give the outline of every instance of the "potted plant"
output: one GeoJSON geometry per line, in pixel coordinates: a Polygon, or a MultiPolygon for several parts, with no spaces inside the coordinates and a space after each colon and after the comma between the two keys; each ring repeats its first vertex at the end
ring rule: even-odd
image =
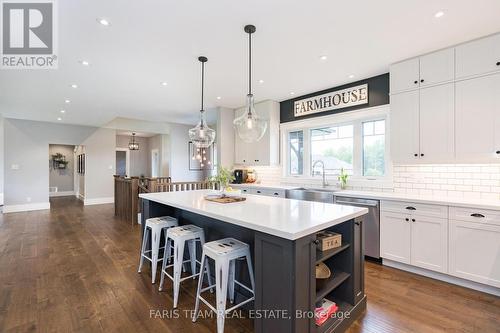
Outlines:
{"type": "Polygon", "coordinates": [[[338,181],[339,179],[341,189],[344,190],[347,188],[347,181],[349,176],[348,175],[344,169],[345,168],[341,168],[341,171],[338,177],[338,181]]]}
{"type": "Polygon", "coordinates": [[[209,178],[209,181],[216,182],[219,184],[221,193],[224,193],[225,189],[227,188],[230,182],[234,181],[234,177],[232,171],[222,166],[218,167],[217,175],[213,176],[209,178]]]}

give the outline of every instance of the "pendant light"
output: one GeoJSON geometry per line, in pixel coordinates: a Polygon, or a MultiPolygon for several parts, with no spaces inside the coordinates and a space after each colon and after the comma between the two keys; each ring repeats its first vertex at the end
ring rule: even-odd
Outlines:
{"type": "Polygon", "coordinates": [[[256,27],[252,25],[246,25],[243,30],[248,34],[249,40],[249,79],[248,86],[249,90],[246,99],[246,104],[244,113],[239,117],[235,119],[233,123],[236,131],[241,140],[248,143],[253,143],[259,141],[265,134],[267,127],[267,121],[258,116],[254,106],[254,97],[252,93],[252,72],[251,36],[256,31],[256,27]]]}
{"type": "Polygon", "coordinates": [[[213,129],[209,128],[206,122],[204,114],[205,113],[204,106],[204,66],[208,59],[201,55],[198,59],[201,63],[201,99],[200,120],[197,126],[189,130],[189,137],[191,142],[198,148],[207,148],[214,142],[216,133],[213,129]]]}
{"type": "Polygon", "coordinates": [[[140,143],[136,142],[135,137],[136,133],[132,133],[132,135],[131,139],[128,144],[129,150],[139,150],[139,144],[140,143]]]}

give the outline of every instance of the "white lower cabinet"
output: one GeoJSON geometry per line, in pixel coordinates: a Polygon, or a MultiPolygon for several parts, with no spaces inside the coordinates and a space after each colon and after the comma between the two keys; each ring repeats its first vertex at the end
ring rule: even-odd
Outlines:
{"type": "Polygon", "coordinates": [[[450,255],[449,268],[449,273],[454,276],[466,279],[500,288],[500,225],[454,220],[450,220],[450,236],[449,251],[450,255]]]}
{"type": "Polygon", "coordinates": [[[383,258],[412,265],[439,272],[447,272],[447,252],[448,248],[447,219],[423,216],[419,215],[388,212],[381,212],[381,255],[383,258]]]}
{"type": "Polygon", "coordinates": [[[439,272],[444,273],[448,272],[448,220],[445,219],[421,216],[412,216],[411,219],[411,261],[412,265],[439,272]]]}
{"type": "Polygon", "coordinates": [[[381,212],[381,218],[380,225],[381,223],[380,238],[381,254],[382,258],[400,262],[410,264],[410,236],[411,238],[409,216],[405,216],[402,214],[387,212],[381,212]]]}

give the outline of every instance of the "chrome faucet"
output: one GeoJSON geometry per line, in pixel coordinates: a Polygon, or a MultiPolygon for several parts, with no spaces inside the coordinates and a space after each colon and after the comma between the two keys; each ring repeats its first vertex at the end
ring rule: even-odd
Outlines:
{"type": "Polygon", "coordinates": [[[321,164],[322,166],[322,186],[325,187],[329,185],[326,180],[325,170],[325,166],[323,161],[322,160],[318,160],[314,162],[312,166],[313,172],[313,177],[314,175],[314,169],[317,164],[321,164]]]}

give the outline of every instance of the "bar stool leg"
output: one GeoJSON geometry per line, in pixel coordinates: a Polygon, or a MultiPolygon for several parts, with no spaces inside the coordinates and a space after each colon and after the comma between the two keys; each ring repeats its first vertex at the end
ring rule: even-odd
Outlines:
{"type": "Polygon", "coordinates": [[[249,252],[245,255],[249,272],[249,275],[254,296],[255,296],[255,286],[253,266],[252,263],[250,254],[249,252]]]}
{"type": "Polygon", "coordinates": [[[152,240],[151,249],[152,267],[151,273],[152,275],[152,284],[154,284],[155,283],[158,258],[159,247],[161,234],[161,228],[158,233],[158,230],[152,230],[152,235],[151,240],[152,240]]]}
{"type": "MultiPolygon", "coordinates": [[[[212,278],[210,272],[210,266],[207,261],[206,267],[207,273],[206,272],[209,286],[212,286],[212,278]]],[[[203,249],[203,245],[205,244],[205,237],[203,233],[202,235],[200,235],[201,248],[203,249]]],[[[203,274],[203,267],[202,265],[201,274],[203,274]]],[[[210,292],[213,293],[213,288],[212,289],[211,287],[210,292]]]]}
{"type": "Polygon", "coordinates": [[[217,333],[224,333],[225,314],[228,282],[229,261],[224,259],[216,260],[216,295],[217,323],[217,333]]]}
{"type": "Polygon", "coordinates": [[[138,269],[138,273],[141,273],[142,265],[143,267],[144,258],[144,254],[146,250],[147,246],[148,239],[149,239],[148,235],[149,231],[149,228],[145,228],[143,237],[141,250],[139,267],[138,269]]]}
{"type": "Polygon", "coordinates": [[[234,303],[235,287],[235,282],[234,284],[235,276],[235,264],[236,260],[230,260],[229,265],[229,273],[228,284],[228,288],[230,303],[232,304],[234,303]]]}
{"type": "Polygon", "coordinates": [[[163,286],[164,282],[166,266],[167,266],[167,261],[170,262],[170,250],[171,252],[170,245],[170,239],[168,238],[168,234],[169,233],[165,232],[165,246],[163,258],[161,271],[160,275],[161,275],[159,287],[159,291],[162,291],[163,286]]]}
{"type": "MultiPolygon", "coordinates": [[[[196,242],[194,239],[188,241],[188,249],[190,258],[191,270],[191,275],[197,274],[196,273],[196,242]]],[[[193,279],[197,278],[195,277],[197,276],[193,276],[193,279]]]]}
{"type": "Polygon", "coordinates": [[[192,321],[195,323],[198,317],[199,305],[199,299],[203,283],[204,273],[205,269],[205,265],[208,266],[208,263],[206,262],[206,258],[205,254],[202,254],[200,270],[200,275],[198,283],[197,290],[195,298],[195,307],[193,316],[192,321]]]}
{"type": "Polygon", "coordinates": [[[178,299],[180,286],[180,280],[184,257],[184,242],[174,242],[174,279],[173,283],[174,295],[174,299],[173,308],[177,308],[178,299]]]}

